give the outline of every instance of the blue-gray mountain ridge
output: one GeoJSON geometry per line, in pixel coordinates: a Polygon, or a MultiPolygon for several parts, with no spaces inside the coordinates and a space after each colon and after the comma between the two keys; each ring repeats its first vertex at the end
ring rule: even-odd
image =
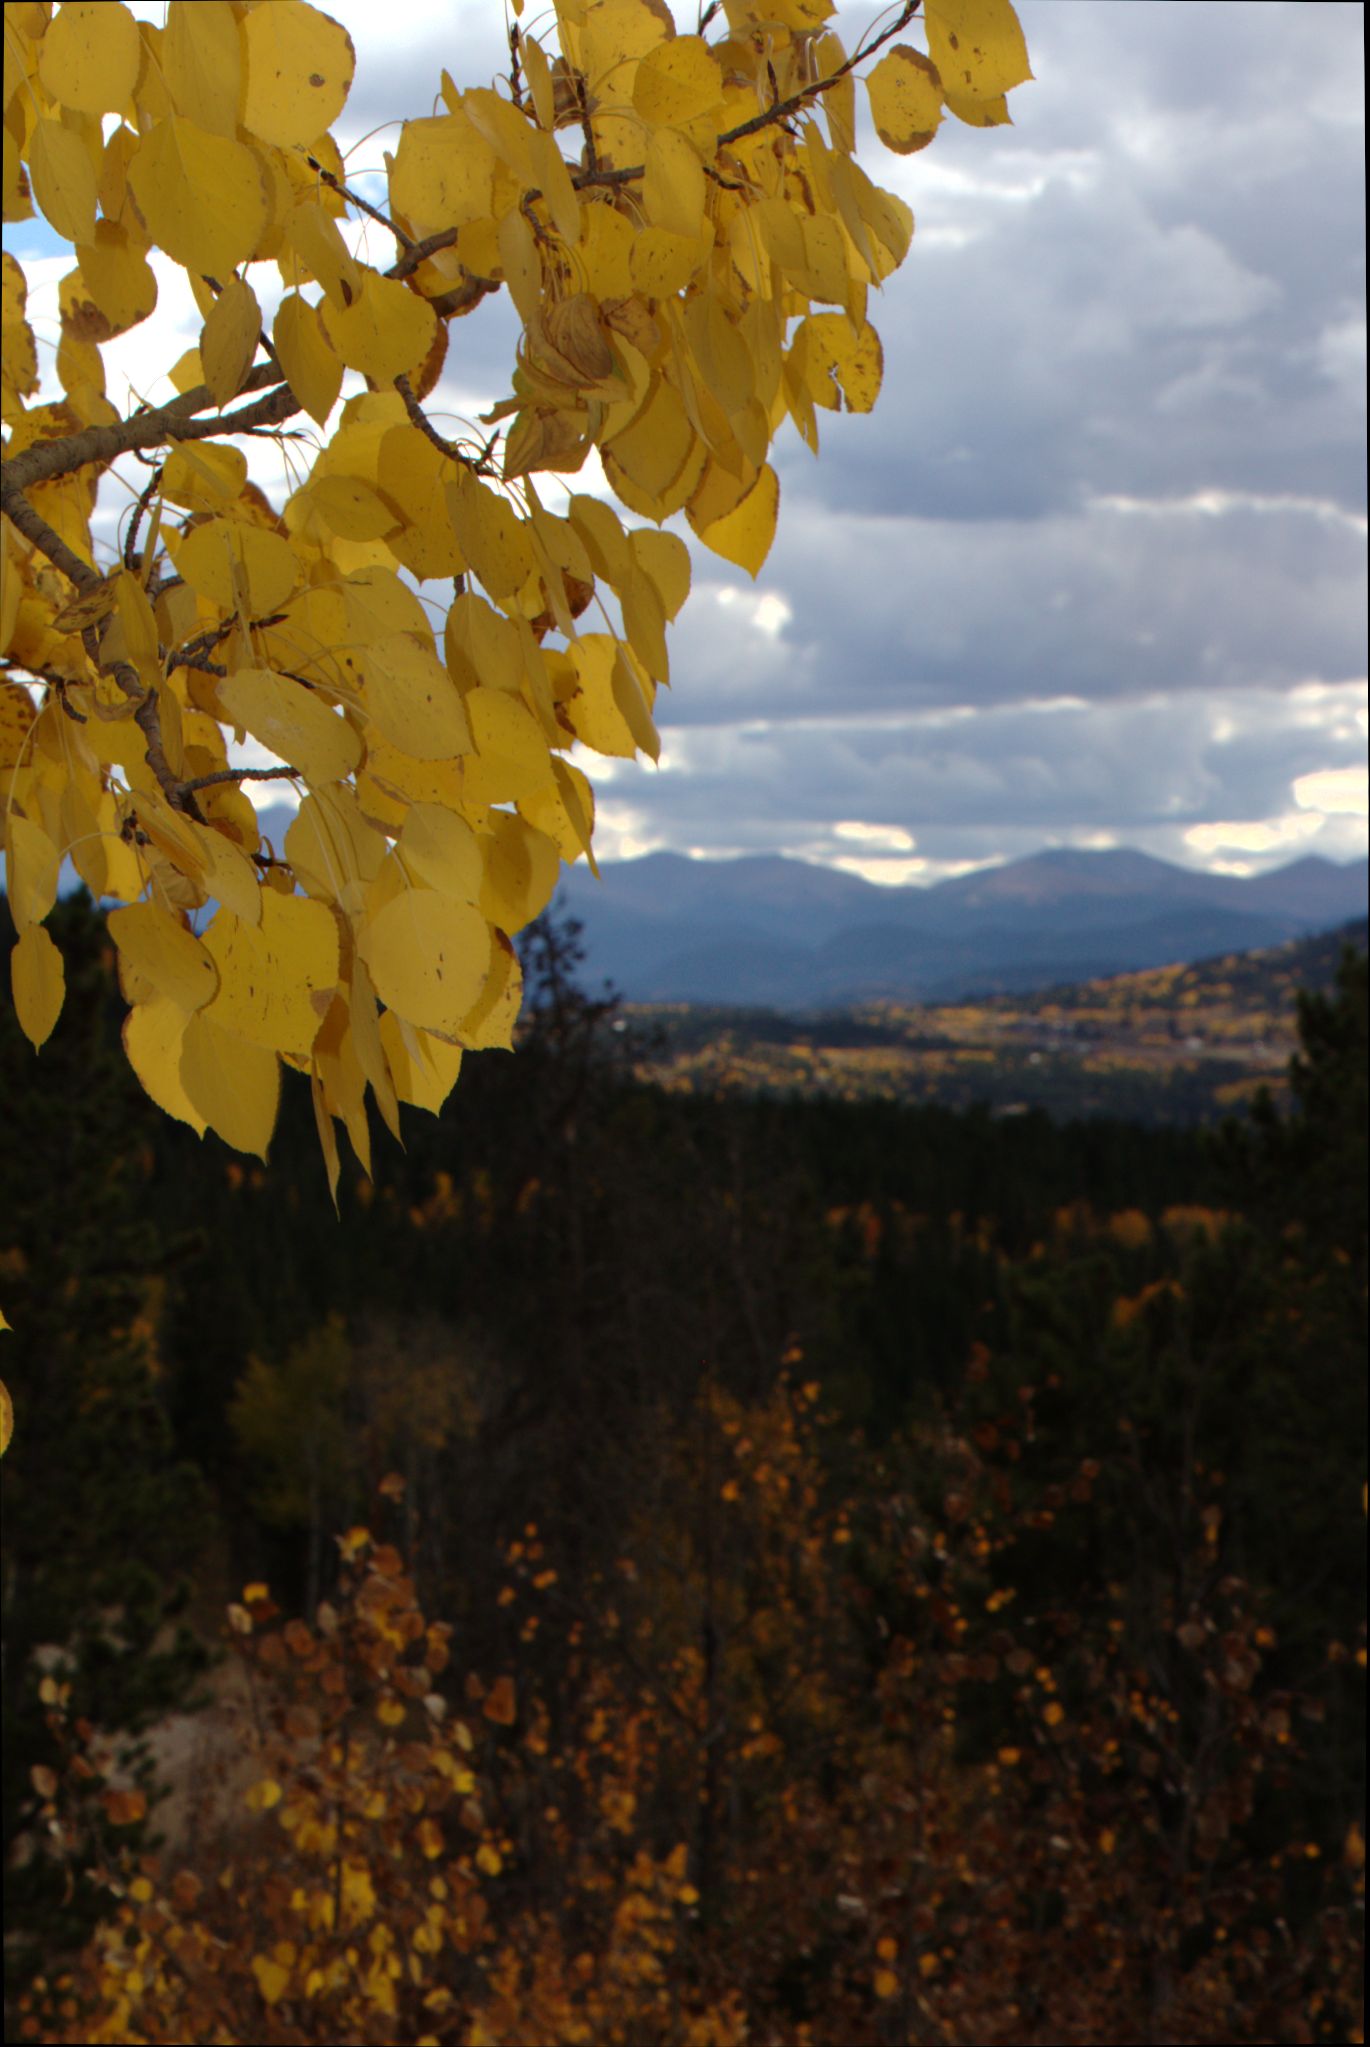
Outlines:
{"type": "Polygon", "coordinates": [[[1313,855],[1252,878],[1200,873],[1127,848],[1088,852],[1058,848],[928,887],[886,887],[837,870],[774,855],[704,861],[664,852],[601,866],[599,882],[581,863],[564,874],[556,907],[582,921],[587,984],[609,979],[628,999],[829,1009],[881,997],[928,1002],[1037,989],[1056,984],[1270,946],[1365,915],[1370,892],[1370,868],[1364,860],[1343,866],[1313,855]]]}

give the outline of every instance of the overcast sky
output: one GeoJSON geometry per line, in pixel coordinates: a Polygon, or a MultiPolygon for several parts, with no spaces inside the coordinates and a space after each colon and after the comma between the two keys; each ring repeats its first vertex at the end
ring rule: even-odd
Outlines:
{"type": "MultiPolygon", "coordinates": [[[[660,765],[594,762],[603,853],[776,851],[855,869],[878,881],[924,881],[1050,845],[1132,845],[1187,864],[1251,872],[1314,851],[1345,860],[1366,850],[1366,534],[1363,11],[1358,5],[1236,0],[1017,0],[1037,78],[1013,95],[1014,128],[972,132],[949,119],[929,151],[896,159],[867,135],[867,169],[911,203],[918,223],[908,260],[870,307],[885,348],[885,388],[873,416],[823,415],[817,463],[787,426],[773,456],[782,484],[779,537],[756,584],[695,546],[695,591],[675,630],[660,765]]],[[[358,48],[357,85],[337,133],[353,172],[378,166],[400,116],[430,112],[443,65],[462,84],[487,82],[501,63],[503,11],[490,0],[332,0],[358,48]]],[[[435,410],[470,415],[506,393],[514,330],[503,298],[457,326],[435,410]]],[[[116,403],[198,336],[188,291],[164,265],[158,313],[109,351],[116,403]]],[[[5,231],[31,276],[38,327],[55,337],[56,244],[34,223],[5,231]]],[[[876,10],[851,6],[839,19],[850,46],[876,10]]],[[[362,246],[380,264],[393,255],[374,226],[362,246]]]]}

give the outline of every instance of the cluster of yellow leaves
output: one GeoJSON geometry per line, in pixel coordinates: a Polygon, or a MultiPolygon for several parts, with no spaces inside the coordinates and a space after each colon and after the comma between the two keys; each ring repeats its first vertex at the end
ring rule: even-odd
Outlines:
{"type": "MultiPolygon", "coordinates": [[[[870,410],[882,373],[867,301],[908,250],[913,216],[854,162],[856,72],[821,0],[727,0],[718,39],[679,33],[663,0],[558,0],[545,40],[520,33],[508,93],[441,82],[441,112],[404,122],[385,167],[398,258],[387,272],[355,255],[341,229],[350,197],[330,127],[345,107],[355,59],[345,30],[306,0],[170,0],[164,27],[136,19],[120,0],[18,0],[5,14],[4,220],[40,213],[76,254],[60,288],[59,399],[43,403],[23,269],[4,255],[5,505],[0,653],[0,766],[19,1020],[40,1046],[62,1010],[63,962],[45,928],[64,857],[113,912],[130,1063],[168,1114],[265,1157],[284,1063],[309,1074],[325,1161],[337,1186],[337,1120],[368,1165],[367,1089],[395,1133],[401,1101],[437,1111],[468,1049],[509,1046],[521,992],[512,937],[548,903],[563,861],[591,855],[594,795],[571,751],[656,757],[655,694],[670,681],[666,634],[690,587],[689,551],[661,522],[680,513],[703,545],[756,575],[775,534],[779,489],[767,452],[787,417],[816,451],[818,410],[870,410]],[[199,343],[169,373],[179,394],[138,446],[165,448],[113,572],[97,574],[91,524],[100,477],[133,443],[107,393],[101,345],[145,320],[157,301],[154,250],[185,270],[203,321],[199,343]],[[451,323],[503,286],[523,322],[511,395],[488,416],[489,442],[445,440],[421,408],[441,374],[451,323]],[[251,481],[234,429],[266,430],[303,411],[328,438],[279,511],[251,481]],[[235,749],[248,739],[304,797],[283,847],[264,847],[235,749]],[[533,480],[575,473],[593,448],[630,524],[599,496],[533,480]],[[453,579],[439,629],[414,585],[453,579]],[[337,410],[346,372],[367,384],[337,410]]],[[[929,55],[895,44],[867,78],[877,130],[894,150],[920,149],[947,110],[980,126],[1008,119],[1004,92],[1030,74],[1009,0],[927,0],[929,55]]]]}

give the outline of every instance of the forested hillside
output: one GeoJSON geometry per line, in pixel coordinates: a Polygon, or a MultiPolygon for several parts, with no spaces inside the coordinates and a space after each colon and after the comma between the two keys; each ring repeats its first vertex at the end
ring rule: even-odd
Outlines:
{"type": "Polygon", "coordinates": [[[403,1151],[378,1133],[371,1179],[345,1168],[334,1215],[303,1084],[288,1091],[266,1169],[157,1116],[120,1058],[111,944],[87,901],[55,912],[70,972],[67,1011],[36,1065],[7,1008],[0,1014],[7,1373],[27,1420],[5,1470],[5,1810],[9,2027],[25,2038],[714,2042],[1352,2039],[1358,2019],[1362,1896],[1365,1328],[1364,955],[1302,1010],[1292,1104],[1211,1133],[889,1104],[672,1095],[632,1077],[641,1050],[613,1006],[578,993],[568,934],[539,924],[524,943],[532,1012],[517,1056],[479,1060],[439,1118],[408,1112],[403,1151]],[[197,1770],[198,1810],[159,1857],[158,1730],[204,1679],[226,1697],[226,1655],[253,1677],[221,1763],[197,1770]]]}
{"type": "Polygon", "coordinates": [[[1107,1116],[1148,1124],[1212,1122],[1250,1105],[1263,1088],[1287,1100],[1287,1067],[1298,1038],[1297,994],[1331,989],[1345,945],[1366,948],[1365,918],[1287,944],[1048,988],[1036,993],[932,1004],[880,1001],[818,1015],[698,1005],[633,1005],[627,1011],[647,1038],[637,1072],[673,1090],[822,1095],[848,1100],[883,1099],[961,1107],[980,1102],[1004,1116],[1042,1109],[1058,1119],[1107,1116]]]}

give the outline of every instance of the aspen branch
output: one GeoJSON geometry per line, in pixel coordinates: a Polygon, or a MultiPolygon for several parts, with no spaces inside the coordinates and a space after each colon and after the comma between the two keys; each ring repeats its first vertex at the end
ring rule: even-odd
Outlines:
{"type": "MultiPolygon", "coordinates": [[[[896,19],[870,43],[861,47],[829,76],[815,81],[714,139],[716,151],[772,125],[782,123],[818,99],[907,26],[917,13],[922,0],[906,0],[896,19]]],[[[571,170],[572,184],[578,190],[593,186],[618,186],[636,181],[645,175],[645,164],[625,168],[571,170]]]]}
{"type": "Polygon", "coordinates": [[[361,212],[366,214],[393,235],[403,248],[412,247],[412,238],[402,230],[382,211],[356,194],[313,156],[307,154],[306,161],[328,186],[361,212]]]}
{"type": "Polygon", "coordinates": [[[221,770],[202,776],[180,781],[176,785],[178,792],[184,796],[214,786],[246,780],[299,779],[299,771],[290,768],[266,769],[241,768],[221,770]]]}
{"type": "MultiPolygon", "coordinates": [[[[10,492],[24,492],[36,484],[96,462],[105,467],[123,455],[176,440],[203,438],[265,422],[245,416],[253,410],[196,420],[195,415],[214,403],[208,387],[201,385],[160,407],[140,409],[124,420],[110,425],[93,424],[60,439],[37,443],[6,459],[3,465],[4,510],[8,513],[10,492]]],[[[239,396],[274,382],[278,373],[270,364],[261,364],[250,373],[239,396]]],[[[299,408],[291,393],[291,404],[281,416],[299,408]]]]}

